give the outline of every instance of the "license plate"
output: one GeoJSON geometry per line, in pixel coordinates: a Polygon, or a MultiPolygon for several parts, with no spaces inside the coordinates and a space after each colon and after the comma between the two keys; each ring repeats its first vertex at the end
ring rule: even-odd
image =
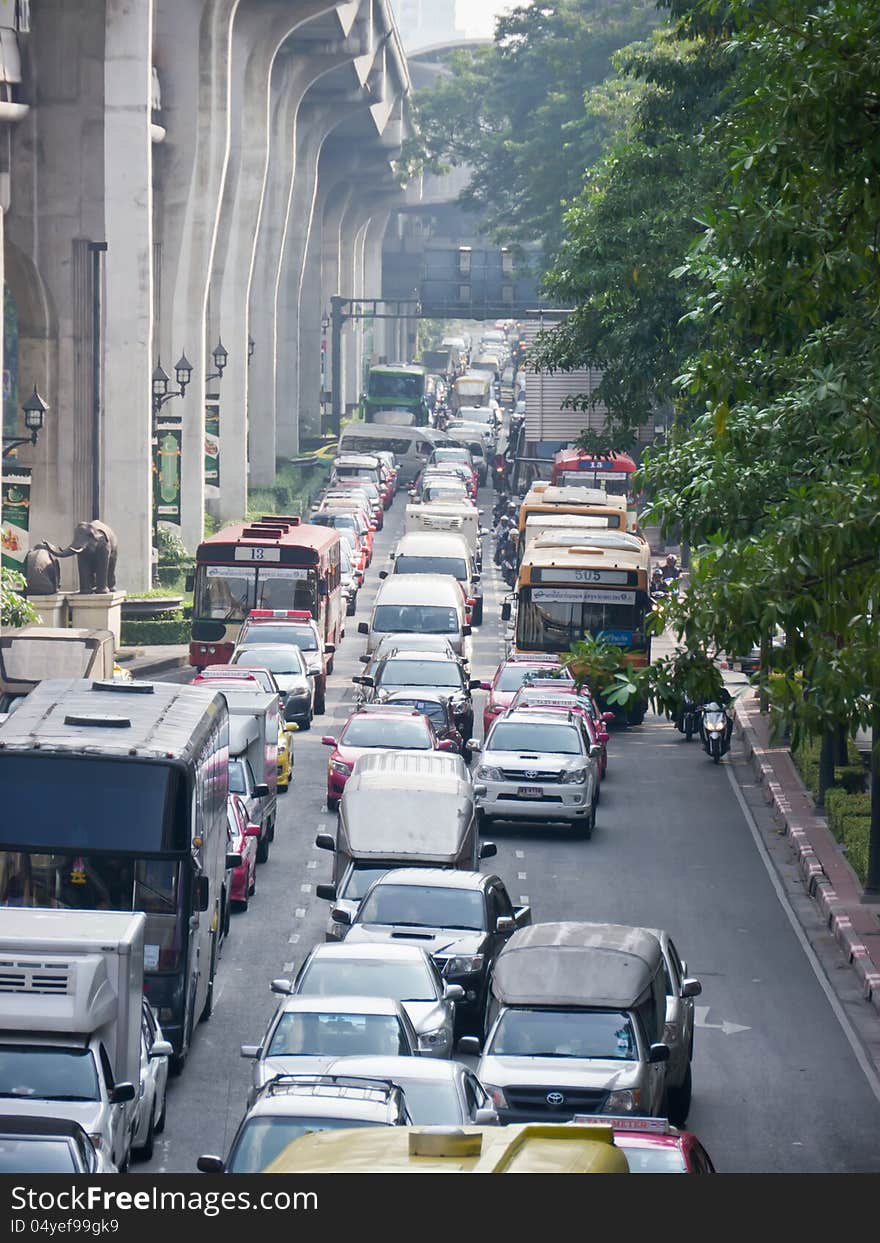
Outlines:
{"type": "Polygon", "coordinates": [[[536,799],[541,799],[543,796],[543,791],[541,787],[518,786],[517,796],[521,798],[536,799]]]}
{"type": "Polygon", "coordinates": [[[741,662],[734,662],[732,666],[733,671],[742,672],[742,666],[741,662]]]}

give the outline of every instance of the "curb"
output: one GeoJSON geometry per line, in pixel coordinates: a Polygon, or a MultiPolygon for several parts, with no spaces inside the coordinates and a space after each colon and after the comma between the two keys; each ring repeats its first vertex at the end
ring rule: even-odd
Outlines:
{"type": "Polygon", "coordinates": [[[761,786],[765,801],[771,806],[781,830],[787,837],[806,890],[821,917],[848,960],[861,984],[863,997],[880,1013],[880,966],[873,961],[869,950],[852,924],[852,920],[839,898],[816,853],[810,834],[810,826],[799,822],[776,777],[776,773],[738,700],[735,704],[736,732],[743,742],[757,781],[761,786]]]}

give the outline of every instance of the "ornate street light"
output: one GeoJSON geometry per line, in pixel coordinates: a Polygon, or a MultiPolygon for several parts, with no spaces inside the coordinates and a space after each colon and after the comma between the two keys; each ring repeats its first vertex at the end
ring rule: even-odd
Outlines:
{"type": "Polygon", "coordinates": [[[212,354],[215,366],[218,369],[213,373],[206,375],[206,382],[215,379],[222,378],[222,374],[228,361],[228,353],[222,343],[222,339],[218,338],[218,343],[212,354]]]}
{"type": "Polygon", "coordinates": [[[178,390],[169,390],[170,377],[163,369],[160,358],[152,374],[152,411],[154,416],[158,415],[164,405],[170,400],[184,395],[192,376],[193,367],[183,352],[175,367],[176,379],[179,386],[178,390]]]}
{"type": "Polygon", "coordinates": [[[3,437],[3,444],[2,453],[4,457],[12,453],[17,448],[26,444],[36,445],[41,431],[45,422],[45,416],[49,408],[40,396],[34,384],[33,393],[23,406],[24,421],[30,435],[23,437],[3,437]]]}

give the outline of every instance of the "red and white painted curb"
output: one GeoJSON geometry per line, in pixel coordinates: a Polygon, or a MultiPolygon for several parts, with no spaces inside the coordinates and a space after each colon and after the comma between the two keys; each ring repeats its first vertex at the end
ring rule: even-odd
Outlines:
{"type": "Polygon", "coordinates": [[[880,965],[874,962],[868,948],[852,925],[851,917],[841,907],[841,901],[824,870],[811,841],[809,826],[798,822],[767,755],[742,709],[736,704],[736,730],[745,747],[766,802],[773,807],[775,817],[786,835],[807,892],[859,979],[864,997],[880,1014],[880,965]]]}

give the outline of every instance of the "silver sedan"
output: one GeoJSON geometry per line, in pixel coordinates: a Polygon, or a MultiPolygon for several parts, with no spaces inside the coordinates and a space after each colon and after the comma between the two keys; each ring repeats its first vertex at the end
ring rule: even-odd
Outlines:
{"type": "Polygon", "coordinates": [[[346,1057],[335,1060],[328,1068],[328,1073],[340,1075],[368,1076],[388,1080],[403,1089],[408,1113],[416,1125],[498,1125],[498,1115],[488,1095],[473,1071],[460,1062],[392,1057],[346,1057]]]}

